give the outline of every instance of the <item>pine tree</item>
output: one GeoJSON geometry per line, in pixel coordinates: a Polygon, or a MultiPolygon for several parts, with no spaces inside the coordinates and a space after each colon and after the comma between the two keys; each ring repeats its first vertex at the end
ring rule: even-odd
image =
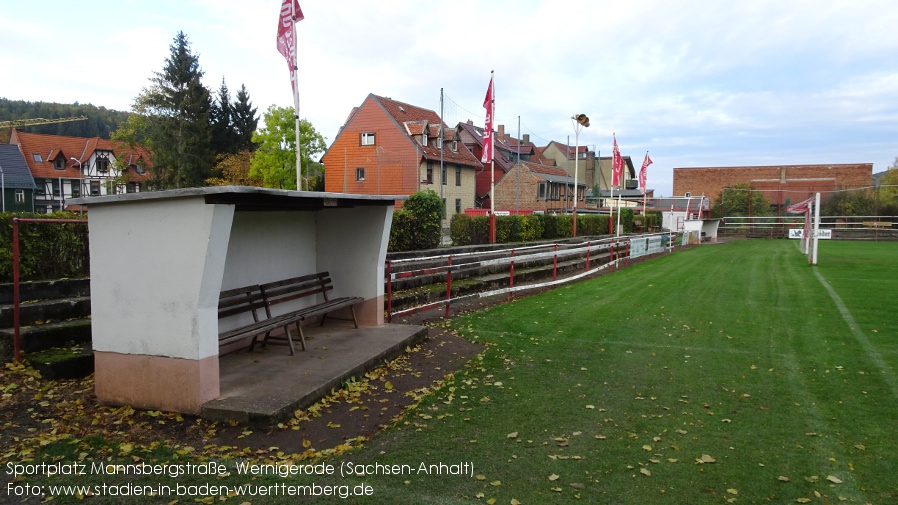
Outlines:
{"type": "Polygon", "coordinates": [[[241,85],[241,89],[237,92],[236,102],[232,108],[232,122],[236,135],[236,150],[254,150],[258,146],[252,142],[253,135],[257,128],[259,119],[257,112],[257,108],[253,107],[246,90],[245,85],[241,85]]]}
{"type": "Polygon", "coordinates": [[[187,36],[179,31],[170,47],[170,56],[166,59],[164,69],[151,79],[152,85],[144,90],[137,99],[133,108],[134,113],[145,115],[147,120],[143,134],[153,153],[154,185],[160,189],[202,186],[206,178],[210,176],[215,154],[213,147],[210,117],[212,103],[210,91],[200,83],[203,75],[196,55],[192,54],[187,36]]]}
{"type": "Polygon", "coordinates": [[[211,111],[213,148],[218,156],[236,153],[238,149],[237,140],[237,133],[232,119],[234,115],[234,110],[230,103],[230,94],[223,77],[222,82],[218,94],[217,102],[212,103],[212,113],[211,111]]]}

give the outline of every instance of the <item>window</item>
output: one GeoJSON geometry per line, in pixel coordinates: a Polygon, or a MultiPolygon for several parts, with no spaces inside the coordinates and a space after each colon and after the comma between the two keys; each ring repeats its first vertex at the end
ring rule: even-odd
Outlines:
{"type": "Polygon", "coordinates": [[[139,193],[140,191],[140,183],[136,182],[131,182],[127,187],[127,192],[132,193],[139,193]]]}
{"type": "Polygon", "coordinates": [[[20,204],[25,202],[25,195],[24,190],[17,190],[16,189],[14,199],[15,197],[15,203],[19,203],[20,204]]]}
{"type": "Polygon", "coordinates": [[[432,163],[428,162],[426,170],[426,179],[425,179],[427,184],[433,184],[433,168],[432,163]]]}
{"type": "Polygon", "coordinates": [[[39,163],[43,161],[41,156],[42,155],[34,153],[33,156],[34,161],[39,163]]]}
{"type": "Polygon", "coordinates": [[[139,165],[134,165],[134,171],[138,174],[143,174],[145,173],[145,169],[143,165],[137,164],[139,165]]]}
{"type": "Polygon", "coordinates": [[[55,197],[59,197],[60,195],[60,184],[58,179],[52,181],[52,188],[53,196],[55,197]]]}
{"type": "Polygon", "coordinates": [[[359,181],[365,181],[365,169],[364,167],[360,167],[356,169],[356,180],[359,181]]]}
{"type": "Polygon", "coordinates": [[[447,169],[444,165],[441,169],[441,184],[443,185],[447,185],[447,169]]]}
{"type": "Polygon", "coordinates": [[[46,193],[44,180],[36,178],[35,181],[35,195],[38,196],[44,196],[46,193]]]}
{"type": "Polygon", "coordinates": [[[456,166],[455,175],[455,185],[457,186],[461,186],[462,176],[462,171],[461,166],[456,166]]]}
{"type": "Polygon", "coordinates": [[[108,158],[100,158],[98,157],[96,161],[97,171],[100,173],[107,173],[109,168],[109,162],[108,158]]]}
{"type": "Polygon", "coordinates": [[[79,198],[81,195],[81,189],[80,184],[76,181],[72,181],[71,188],[71,193],[73,198],[79,198]]]}
{"type": "Polygon", "coordinates": [[[64,170],[64,168],[65,168],[62,160],[60,159],[56,159],[54,162],[54,168],[57,170],[64,170]]]}
{"type": "Polygon", "coordinates": [[[375,133],[373,132],[360,133],[360,146],[371,146],[375,145],[375,133]]]}
{"type": "Polygon", "coordinates": [[[99,181],[91,181],[90,184],[90,195],[93,196],[98,196],[101,194],[100,191],[101,186],[99,181]]]}
{"type": "Polygon", "coordinates": [[[538,185],[538,197],[537,195],[538,200],[546,200],[547,198],[547,186],[546,188],[547,183],[545,182],[539,182],[538,185]]]}
{"type": "Polygon", "coordinates": [[[461,199],[457,198],[455,201],[455,213],[457,214],[462,212],[462,208],[461,199]]]}

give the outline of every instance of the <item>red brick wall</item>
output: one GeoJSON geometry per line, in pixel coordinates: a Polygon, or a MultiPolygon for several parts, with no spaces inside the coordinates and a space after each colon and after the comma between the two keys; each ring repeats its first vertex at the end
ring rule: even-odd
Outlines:
{"type": "Polygon", "coordinates": [[[863,164],[753,166],[737,167],[708,167],[674,168],[673,196],[681,196],[688,192],[695,196],[706,195],[713,201],[718,198],[723,188],[741,184],[752,184],[755,188],[769,191],[764,196],[774,204],[789,200],[794,203],[808,197],[810,193],[835,189],[870,186],[872,179],[872,162],[863,164]]]}

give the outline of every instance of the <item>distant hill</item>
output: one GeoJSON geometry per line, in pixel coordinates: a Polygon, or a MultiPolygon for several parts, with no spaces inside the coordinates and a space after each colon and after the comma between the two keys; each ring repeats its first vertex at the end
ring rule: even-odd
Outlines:
{"type": "MultiPolygon", "coordinates": [[[[20,131],[57,135],[84,137],[100,137],[106,139],[110,138],[110,134],[116,130],[120,124],[126,121],[129,113],[109,109],[88,104],[64,104],[45,102],[33,102],[9,100],[5,98],[0,98],[0,117],[1,121],[20,119],[43,118],[51,119],[67,117],[86,116],[87,120],[23,127],[17,127],[20,131]]],[[[0,143],[8,143],[12,128],[0,128],[0,143]]]]}

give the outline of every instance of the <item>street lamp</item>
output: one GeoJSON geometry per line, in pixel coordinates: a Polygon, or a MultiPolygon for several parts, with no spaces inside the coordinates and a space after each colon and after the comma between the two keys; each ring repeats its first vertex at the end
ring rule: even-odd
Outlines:
{"type": "Polygon", "coordinates": [[[583,127],[590,127],[589,118],[584,114],[576,114],[571,117],[574,126],[575,134],[575,165],[574,184],[573,207],[572,237],[576,237],[577,227],[577,211],[578,189],[578,172],[579,150],[579,134],[583,127]]]}

